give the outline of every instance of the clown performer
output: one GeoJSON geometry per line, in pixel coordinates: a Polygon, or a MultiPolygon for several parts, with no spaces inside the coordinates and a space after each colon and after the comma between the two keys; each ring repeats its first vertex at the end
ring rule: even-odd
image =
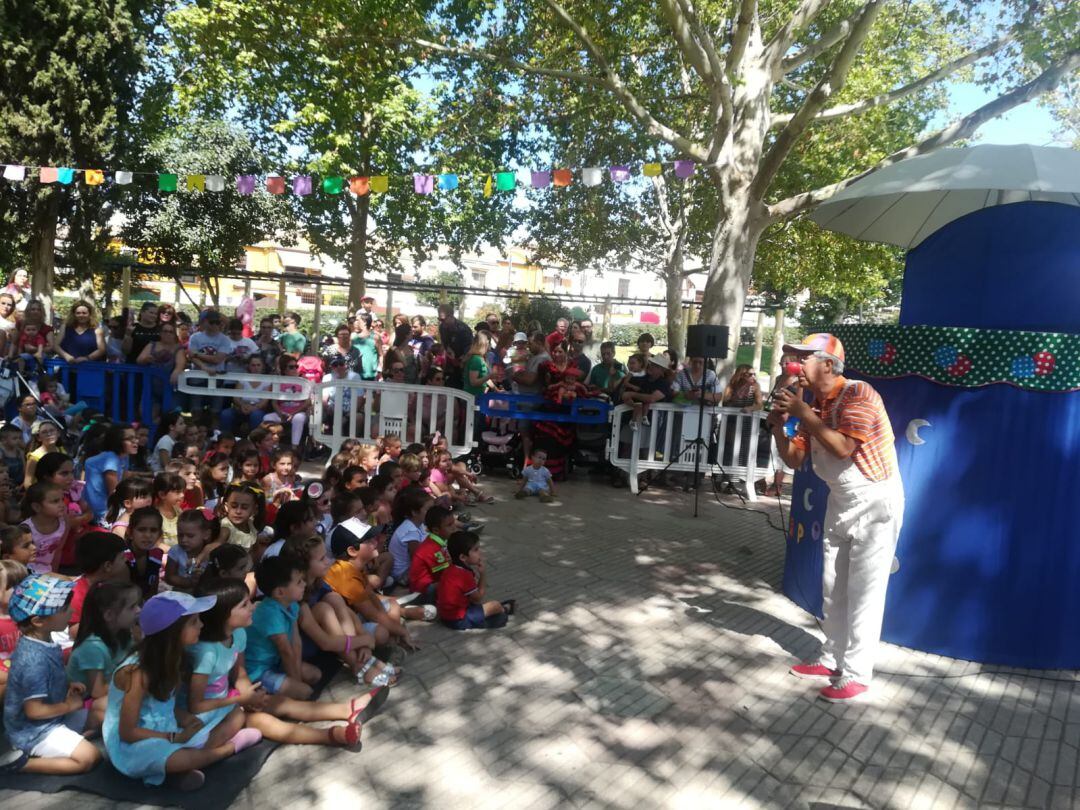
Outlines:
{"type": "Polygon", "coordinates": [[[823,700],[845,704],[865,695],[870,686],[876,649],[880,638],[888,580],[903,516],[904,496],[895,453],[893,432],[879,393],[866,382],[844,379],[844,349],[839,339],[829,334],[812,334],[800,345],[785,345],[782,349],[800,364],[799,385],[813,394],[812,405],[788,389],[778,392],[768,422],[781,457],[791,468],[799,468],[809,454],[815,472],[830,487],[824,531],[823,611],[825,640],[817,660],[792,666],[790,672],[797,677],[830,683],[819,692],[823,700]]]}

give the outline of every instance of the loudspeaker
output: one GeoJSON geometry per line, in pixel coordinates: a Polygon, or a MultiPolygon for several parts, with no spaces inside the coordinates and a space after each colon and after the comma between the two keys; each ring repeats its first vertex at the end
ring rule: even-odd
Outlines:
{"type": "Polygon", "coordinates": [[[727,358],[729,349],[729,327],[725,325],[693,325],[688,327],[686,347],[686,357],[702,357],[706,359],[717,358],[727,358]]]}

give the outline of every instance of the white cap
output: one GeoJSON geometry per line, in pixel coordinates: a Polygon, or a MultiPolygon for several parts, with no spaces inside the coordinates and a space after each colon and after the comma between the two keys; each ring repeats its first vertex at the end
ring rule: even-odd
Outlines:
{"type": "Polygon", "coordinates": [[[528,336],[523,332],[518,332],[514,335],[513,342],[528,342],[528,336]]]}

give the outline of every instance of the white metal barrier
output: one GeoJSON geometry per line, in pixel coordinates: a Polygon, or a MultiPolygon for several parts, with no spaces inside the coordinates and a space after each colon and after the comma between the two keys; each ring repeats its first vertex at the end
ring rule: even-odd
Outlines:
{"type": "Polygon", "coordinates": [[[475,406],[475,399],[471,394],[455,389],[438,386],[415,385],[357,380],[331,380],[315,386],[314,415],[312,422],[312,436],[314,440],[329,447],[335,455],[346,438],[354,438],[364,443],[374,443],[379,436],[399,436],[404,444],[421,441],[423,437],[437,431],[446,437],[449,452],[456,457],[470,452],[476,444],[473,438],[475,406]]]}
{"type": "Polygon", "coordinates": [[[177,387],[179,392],[197,396],[210,396],[249,399],[259,399],[289,401],[309,400],[316,385],[306,378],[277,375],[259,375],[247,373],[234,373],[210,374],[204,371],[186,370],[179,377],[177,387]],[[243,387],[245,382],[266,386],[265,390],[255,390],[243,387]]]}
{"type": "MultiPolygon", "coordinates": [[[[669,403],[651,404],[649,411],[650,424],[631,429],[632,406],[621,405],[612,411],[612,432],[609,447],[609,459],[612,465],[627,472],[632,493],[638,493],[638,473],[648,470],[659,470],[669,466],[674,471],[693,473],[697,448],[686,448],[698,437],[698,407],[669,403]]],[[[710,407],[705,409],[705,423],[700,434],[709,447],[701,461],[700,470],[704,475],[725,473],[733,480],[745,481],[748,500],[756,500],[754,485],[758,474],[757,455],[760,420],[765,416],[764,412],[745,413],[739,408],[710,407]]]]}

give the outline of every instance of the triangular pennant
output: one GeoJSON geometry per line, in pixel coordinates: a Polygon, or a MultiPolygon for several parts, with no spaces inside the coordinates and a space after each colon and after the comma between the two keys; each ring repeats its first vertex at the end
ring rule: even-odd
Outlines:
{"type": "Polygon", "coordinates": [[[344,178],[339,176],[329,176],[323,178],[321,183],[322,191],[327,194],[334,195],[341,194],[344,187],[344,178]]]}
{"type": "Polygon", "coordinates": [[[388,190],[389,182],[388,176],[383,175],[379,176],[372,176],[370,179],[370,188],[373,193],[383,193],[388,190]]]}
{"type": "Polygon", "coordinates": [[[133,174],[131,171],[119,170],[114,173],[114,182],[118,185],[130,185],[133,181],[133,174]]]}
{"type": "Polygon", "coordinates": [[[178,185],[178,178],[177,174],[171,173],[158,174],[158,190],[162,192],[173,192],[177,191],[178,185]]]}
{"type": "Polygon", "coordinates": [[[596,167],[582,168],[582,184],[588,187],[596,186],[601,184],[603,177],[603,172],[601,168],[596,167]]]}
{"type": "Polygon", "coordinates": [[[186,189],[189,191],[201,192],[205,190],[205,175],[186,175],[186,189]]]}
{"type": "Polygon", "coordinates": [[[104,174],[103,170],[93,169],[88,169],[84,171],[84,182],[89,186],[93,186],[102,185],[104,182],[104,174]]]}
{"type": "Polygon", "coordinates": [[[370,190],[370,185],[369,178],[365,176],[354,176],[349,178],[349,188],[352,193],[356,195],[361,196],[368,194],[370,190]]]}
{"type": "Polygon", "coordinates": [[[693,161],[685,160],[675,160],[675,176],[683,180],[689,178],[695,172],[695,165],[693,161]]]}
{"type": "Polygon", "coordinates": [[[54,167],[41,167],[39,173],[39,181],[44,184],[56,182],[58,178],[58,170],[54,167]]]}
{"type": "Polygon", "coordinates": [[[571,185],[573,180],[573,172],[569,169],[557,169],[553,171],[554,181],[554,185],[557,187],[566,187],[571,185]]]}
{"type": "Polygon", "coordinates": [[[6,165],[3,174],[3,179],[14,182],[19,182],[25,180],[26,174],[26,167],[21,165],[6,165]]]}
{"type": "Polygon", "coordinates": [[[205,190],[209,192],[223,192],[225,185],[225,178],[221,175],[205,175],[205,190]]]}
{"type": "Polygon", "coordinates": [[[292,183],[292,190],[295,195],[300,196],[311,195],[313,188],[312,176],[306,175],[301,175],[293,178],[292,183]]]}
{"type": "Polygon", "coordinates": [[[611,166],[609,169],[610,175],[613,183],[622,183],[627,182],[630,178],[630,171],[628,166],[611,166]]]}
{"type": "Polygon", "coordinates": [[[268,192],[272,194],[279,195],[285,193],[285,177],[274,175],[266,177],[266,187],[268,192]]]}
{"type": "Polygon", "coordinates": [[[256,184],[256,175],[238,175],[236,178],[236,188],[238,193],[245,196],[253,194],[256,184]]]}
{"type": "Polygon", "coordinates": [[[439,176],[438,186],[441,191],[448,191],[457,189],[459,185],[459,179],[457,174],[443,174],[439,176]]]}
{"type": "Polygon", "coordinates": [[[662,175],[662,165],[659,163],[647,163],[642,166],[642,174],[647,177],[654,177],[662,175]]]}
{"type": "Polygon", "coordinates": [[[551,181],[551,173],[547,171],[533,171],[531,174],[531,186],[536,189],[542,189],[549,186],[551,181]]]}
{"type": "Polygon", "coordinates": [[[513,191],[516,186],[516,173],[511,171],[509,172],[498,172],[495,176],[497,190],[502,191],[513,191]]]}
{"type": "Polygon", "coordinates": [[[483,188],[483,194],[486,198],[492,196],[493,190],[493,178],[489,173],[486,177],[483,188]]]}
{"type": "Polygon", "coordinates": [[[60,184],[67,185],[73,183],[75,172],[74,168],[62,167],[58,169],[58,175],[57,179],[60,184]]]}
{"type": "Polygon", "coordinates": [[[434,189],[434,175],[414,174],[414,191],[418,194],[426,195],[432,193],[434,189]]]}

